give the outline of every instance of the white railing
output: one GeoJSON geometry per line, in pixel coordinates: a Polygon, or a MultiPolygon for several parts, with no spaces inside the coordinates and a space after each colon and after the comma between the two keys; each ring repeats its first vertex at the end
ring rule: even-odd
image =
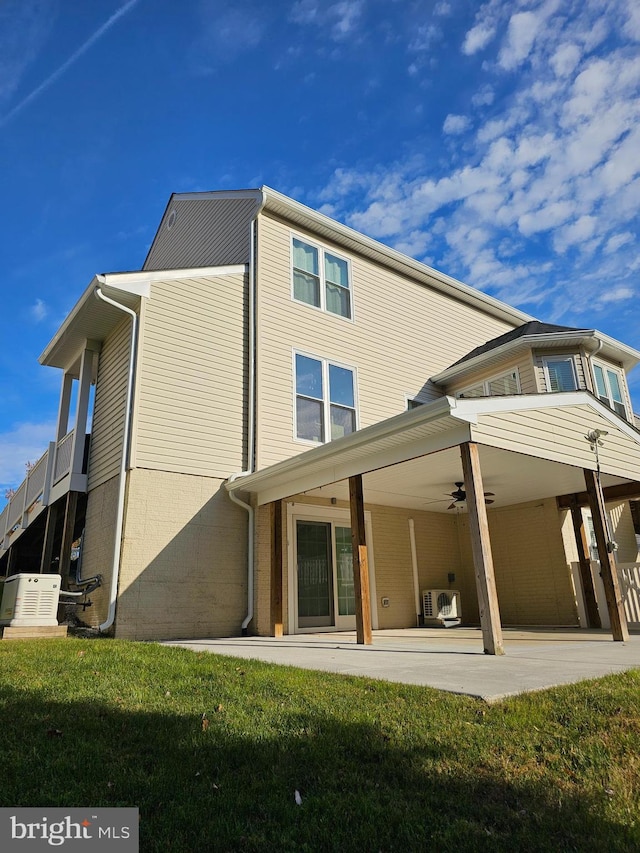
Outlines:
{"type": "Polygon", "coordinates": [[[29,471],[26,478],[9,500],[0,514],[0,554],[8,547],[8,537],[20,527],[26,528],[30,520],[30,511],[37,505],[38,501],[47,502],[47,494],[52,484],[60,482],[71,470],[74,429],[59,441],[56,449],[51,442],[50,447],[29,471]],[[51,477],[51,465],[55,465],[55,471],[51,477]]]}
{"type": "Polygon", "coordinates": [[[640,627],[640,563],[620,563],[618,566],[621,583],[621,593],[624,604],[625,612],[628,623],[632,627],[640,627]]]}
{"type": "Polygon", "coordinates": [[[58,482],[70,471],[71,465],[71,457],[73,446],[73,441],[75,430],[73,430],[68,433],[58,442],[55,461],[55,469],[53,479],[54,484],[58,482]]]}

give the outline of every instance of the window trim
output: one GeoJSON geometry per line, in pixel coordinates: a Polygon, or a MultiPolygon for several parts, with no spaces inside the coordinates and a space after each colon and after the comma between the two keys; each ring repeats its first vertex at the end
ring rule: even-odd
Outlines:
{"type": "MultiPolygon", "coordinates": [[[[472,389],[482,385],[484,393],[482,397],[516,396],[514,395],[494,395],[490,394],[489,389],[490,384],[506,377],[515,376],[517,390],[516,395],[522,395],[522,389],[518,366],[512,370],[508,370],[496,375],[494,375],[486,379],[472,384],[454,393],[456,398],[463,398],[465,393],[472,389]]],[[[464,398],[466,399],[474,399],[472,398],[464,398]]]]}
{"type": "Polygon", "coordinates": [[[626,384],[626,377],[624,371],[616,366],[597,360],[591,359],[591,371],[593,383],[593,389],[595,397],[617,415],[624,418],[628,422],[633,423],[631,418],[628,404],[626,384]],[[614,408],[614,402],[608,375],[609,371],[617,375],[625,414],[623,415],[614,408]],[[599,393],[596,379],[595,370],[596,365],[602,369],[606,389],[608,396],[608,401],[602,399],[599,393]]]}
{"type": "Polygon", "coordinates": [[[557,355],[548,355],[542,356],[542,361],[545,379],[546,389],[546,393],[571,393],[566,391],[560,391],[554,392],[551,387],[551,379],[548,367],[548,361],[568,361],[571,365],[575,388],[570,390],[576,391],[580,389],[575,358],[575,354],[569,354],[563,355],[559,354],[557,355]]]}
{"type": "Polygon", "coordinates": [[[290,294],[292,302],[351,323],[355,322],[355,311],[353,281],[353,272],[351,260],[326,246],[298,233],[291,231],[289,244],[290,248],[290,294]],[[320,287],[320,305],[317,306],[299,299],[295,295],[294,264],[294,250],[293,243],[294,239],[302,242],[318,251],[318,263],[320,287]],[[349,294],[350,314],[346,316],[329,310],[326,306],[326,290],[327,284],[325,276],[325,253],[333,256],[347,264],[347,272],[349,285],[348,290],[349,294]]]}
{"type": "MultiPolygon", "coordinates": [[[[354,433],[359,429],[358,371],[356,367],[333,359],[326,358],[304,350],[293,348],[292,353],[292,382],[293,400],[292,413],[294,441],[310,447],[315,447],[330,443],[333,439],[331,437],[331,408],[329,376],[329,368],[332,366],[347,370],[352,373],[354,404],[353,409],[355,417],[354,433]],[[316,441],[298,436],[297,413],[297,382],[296,359],[298,355],[317,361],[321,363],[323,387],[322,409],[323,415],[323,425],[325,436],[325,441],[316,441]]],[[[345,409],[352,408],[339,404],[333,404],[345,409]]]]}

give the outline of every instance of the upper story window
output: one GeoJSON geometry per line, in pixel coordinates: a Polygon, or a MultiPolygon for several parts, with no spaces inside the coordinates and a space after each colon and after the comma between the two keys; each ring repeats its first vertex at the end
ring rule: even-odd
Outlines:
{"type": "Polygon", "coordinates": [[[577,379],[574,360],[572,356],[548,356],[543,359],[544,369],[547,387],[548,391],[555,392],[574,391],[578,389],[577,379]]]}
{"type": "Polygon", "coordinates": [[[468,398],[492,396],[509,396],[521,393],[520,389],[519,376],[518,371],[514,370],[469,387],[457,393],[456,396],[462,398],[468,398]]]}
{"type": "Polygon", "coordinates": [[[293,299],[348,319],[352,318],[350,266],[348,261],[326,250],[294,237],[292,241],[293,283],[293,299]]]}
{"type": "Polygon", "coordinates": [[[298,439],[320,443],[339,438],[356,430],[355,385],[355,377],[353,369],[333,363],[325,359],[316,358],[295,352],[295,434],[298,439]]]}
{"type": "Polygon", "coordinates": [[[622,375],[619,371],[607,366],[593,363],[593,369],[596,391],[598,398],[617,413],[626,419],[627,415],[626,407],[623,400],[622,389],[622,375]]]}

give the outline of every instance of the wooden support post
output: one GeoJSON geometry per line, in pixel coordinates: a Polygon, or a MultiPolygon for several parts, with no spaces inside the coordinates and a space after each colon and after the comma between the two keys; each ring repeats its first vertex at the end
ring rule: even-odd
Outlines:
{"type": "Polygon", "coordinates": [[[40,568],[40,573],[50,573],[53,554],[53,549],[58,513],[58,502],[48,506],[43,546],[40,568]]]}
{"type": "Polygon", "coordinates": [[[271,590],[270,607],[270,634],[274,637],[283,637],[283,560],[282,537],[283,530],[282,523],[282,502],[278,500],[271,503],[271,581],[270,586],[271,590]]]}
{"type": "Polygon", "coordinates": [[[74,538],[73,534],[75,526],[78,492],[74,491],[69,491],[66,497],[65,513],[58,571],[63,578],[67,578],[69,574],[72,545],[74,538]]]}
{"type": "Polygon", "coordinates": [[[365,527],[362,475],[357,475],[349,478],[350,510],[352,538],[352,548],[355,592],[357,644],[372,644],[371,614],[369,584],[368,562],[365,527]]]}
{"type": "Polygon", "coordinates": [[[17,546],[16,542],[10,546],[7,561],[7,568],[6,572],[7,576],[9,576],[17,573],[16,570],[16,566],[18,558],[17,546]]]}
{"type": "Polygon", "coordinates": [[[476,443],[468,442],[461,445],[461,453],[475,573],[481,624],[485,654],[504,655],[502,634],[493,563],[478,448],[476,443]]]}
{"type": "Polygon", "coordinates": [[[584,468],[584,473],[598,551],[601,575],[603,582],[610,620],[612,634],[614,641],[625,642],[629,640],[629,633],[621,595],[614,555],[608,548],[610,538],[607,531],[606,511],[602,489],[594,471],[584,468]]]}
{"type": "Polygon", "coordinates": [[[583,516],[577,497],[572,494],[570,508],[579,562],[581,580],[587,618],[587,628],[601,628],[601,621],[598,609],[591,567],[590,557],[583,516]]]}

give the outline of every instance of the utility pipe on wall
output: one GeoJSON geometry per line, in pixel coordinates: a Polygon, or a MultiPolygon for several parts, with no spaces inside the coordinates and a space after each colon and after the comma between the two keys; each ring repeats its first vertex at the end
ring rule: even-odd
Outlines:
{"type": "Polygon", "coordinates": [[[418,627],[420,626],[421,608],[418,569],[417,552],[416,543],[414,518],[408,519],[411,551],[414,590],[416,617],[416,623],[418,627]]]}
{"type": "MultiPolygon", "coordinates": [[[[123,305],[104,295],[98,286],[95,291],[96,297],[131,316],[132,320],[129,359],[129,364],[125,408],[124,438],[119,477],[119,486],[116,515],[115,539],[113,552],[109,607],[107,618],[98,628],[100,632],[105,632],[112,626],[115,619],[120,563],[120,553],[122,540],[126,483],[126,474],[130,448],[130,435],[131,409],[133,394],[133,382],[135,370],[135,360],[138,330],[138,316],[135,311],[123,305]]],[[[103,276],[96,276],[104,285],[105,281],[103,276]]]]}

